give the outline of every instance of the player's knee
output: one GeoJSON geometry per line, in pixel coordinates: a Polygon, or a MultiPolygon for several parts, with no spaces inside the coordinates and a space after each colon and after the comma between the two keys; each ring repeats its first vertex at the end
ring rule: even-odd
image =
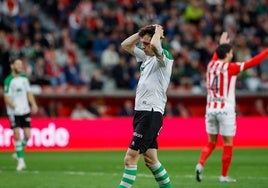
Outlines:
{"type": "Polygon", "coordinates": [[[127,166],[132,165],[136,165],[137,163],[137,157],[133,155],[126,154],[125,158],[124,159],[124,164],[127,166]]]}
{"type": "Polygon", "coordinates": [[[14,139],[15,141],[19,141],[20,139],[20,134],[15,132],[14,133],[14,139]]]}
{"type": "Polygon", "coordinates": [[[147,167],[151,166],[156,163],[159,161],[156,159],[150,158],[152,157],[144,156],[144,162],[147,167]]]}

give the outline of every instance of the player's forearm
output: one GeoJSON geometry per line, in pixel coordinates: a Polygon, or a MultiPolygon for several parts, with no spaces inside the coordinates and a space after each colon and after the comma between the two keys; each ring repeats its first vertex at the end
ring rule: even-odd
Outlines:
{"type": "Polygon", "coordinates": [[[37,106],[35,98],[32,93],[28,93],[28,99],[31,106],[37,106]]]}
{"type": "Polygon", "coordinates": [[[140,38],[138,34],[139,33],[136,33],[132,35],[126,39],[121,43],[121,47],[126,51],[132,54],[134,53],[134,48],[135,46],[138,42],[140,38]]]}
{"type": "Polygon", "coordinates": [[[162,56],[162,52],[163,50],[161,44],[161,40],[162,34],[160,33],[155,33],[152,38],[150,44],[151,42],[152,49],[157,57],[158,57],[162,56]]]}
{"type": "Polygon", "coordinates": [[[10,108],[15,109],[15,105],[14,104],[11,100],[9,96],[4,96],[4,98],[5,104],[9,106],[10,108]]]}
{"type": "Polygon", "coordinates": [[[255,56],[251,59],[245,62],[244,70],[245,69],[247,69],[257,65],[261,63],[264,59],[268,57],[268,49],[267,49],[262,52],[255,56]]]}

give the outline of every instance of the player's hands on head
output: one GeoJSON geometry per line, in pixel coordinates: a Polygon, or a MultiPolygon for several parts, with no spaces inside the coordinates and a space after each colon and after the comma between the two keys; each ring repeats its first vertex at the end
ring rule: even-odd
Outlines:
{"type": "Polygon", "coordinates": [[[159,38],[163,39],[164,37],[164,30],[162,26],[158,24],[157,24],[152,25],[155,26],[155,33],[159,33],[161,37],[159,38]]]}

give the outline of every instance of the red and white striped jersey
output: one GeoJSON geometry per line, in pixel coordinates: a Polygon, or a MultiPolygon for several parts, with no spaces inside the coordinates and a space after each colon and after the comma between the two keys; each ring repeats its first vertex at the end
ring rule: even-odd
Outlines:
{"type": "Polygon", "coordinates": [[[214,111],[229,111],[234,112],[236,103],[235,102],[235,95],[237,75],[242,71],[257,65],[261,63],[268,55],[268,50],[266,49],[261,53],[255,56],[251,60],[244,62],[224,62],[217,59],[217,55],[214,54],[212,59],[209,63],[207,67],[207,76],[206,74],[207,84],[207,112],[214,111]]]}
{"type": "Polygon", "coordinates": [[[235,89],[237,77],[237,74],[242,71],[244,67],[244,63],[228,63],[218,60],[213,60],[208,64],[207,71],[207,110],[234,110],[235,108],[235,89]]]}

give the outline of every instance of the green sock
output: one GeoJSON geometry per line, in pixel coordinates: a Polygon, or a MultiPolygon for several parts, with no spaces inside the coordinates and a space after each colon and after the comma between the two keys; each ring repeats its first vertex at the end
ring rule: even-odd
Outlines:
{"type": "Polygon", "coordinates": [[[18,158],[24,158],[23,145],[21,141],[15,141],[15,150],[17,154],[18,158]]]}
{"type": "Polygon", "coordinates": [[[125,169],[120,183],[118,187],[119,188],[129,188],[133,186],[131,185],[133,185],[136,178],[137,170],[137,165],[132,165],[130,166],[125,166],[125,169]]]}
{"type": "Polygon", "coordinates": [[[160,162],[157,163],[151,166],[149,166],[149,168],[152,172],[155,178],[155,179],[159,185],[160,188],[170,188],[172,187],[171,184],[169,176],[167,172],[163,166],[162,166],[160,162]]]}

